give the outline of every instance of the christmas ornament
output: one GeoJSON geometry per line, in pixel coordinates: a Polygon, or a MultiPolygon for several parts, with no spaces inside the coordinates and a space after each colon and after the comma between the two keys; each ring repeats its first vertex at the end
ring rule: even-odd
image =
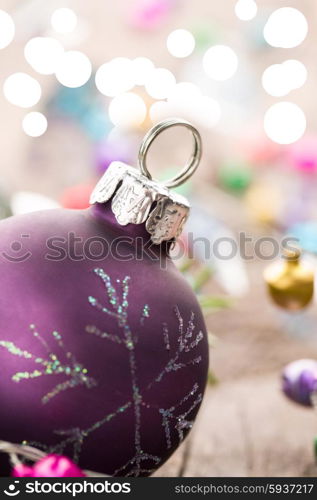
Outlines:
{"type": "Polygon", "coordinates": [[[246,207],[251,216],[257,221],[264,224],[271,224],[275,225],[277,221],[281,218],[283,211],[283,199],[281,191],[278,187],[266,182],[260,182],[262,183],[257,183],[250,186],[245,195],[246,207]]]}
{"type": "Polygon", "coordinates": [[[251,183],[252,175],[250,168],[244,165],[236,165],[228,164],[222,166],[219,170],[218,175],[220,183],[227,189],[232,191],[238,194],[244,192],[248,187],[251,183]]]}
{"type": "Polygon", "coordinates": [[[55,455],[48,455],[39,461],[32,467],[22,464],[18,464],[14,467],[12,476],[17,477],[85,477],[85,474],[68,458],[63,456],[55,455]]]}
{"type": "MultiPolygon", "coordinates": [[[[170,190],[190,177],[197,167],[201,156],[200,136],[187,121],[169,120],[155,126],[144,138],[139,155],[140,172],[126,164],[113,161],[91,196],[92,207],[85,210],[58,209],[20,215],[0,222],[1,228],[0,350],[1,378],[0,437],[12,443],[23,443],[49,454],[66,455],[82,468],[117,476],[146,476],[161,465],[181,443],[192,426],[201,402],[206,382],[208,365],[208,344],[203,316],[192,290],[169,257],[169,250],[188,216],[189,207],[186,199],[170,190]],[[194,139],[194,151],[188,165],[173,179],[163,185],[152,180],[146,162],[148,148],[159,133],[178,124],[190,129],[194,139]]],[[[0,459],[0,469],[4,475],[9,473],[8,459],[4,454],[0,459]]]]}
{"type": "Polygon", "coordinates": [[[298,141],[293,144],[289,145],[286,154],[286,158],[289,163],[302,173],[309,174],[315,174],[317,169],[317,137],[312,135],[301,138],[299,141],[298,141]]]}
{"type": "Polygon", "coordinates": [[[287,310],[294,311],[305,308],[312,300],[314,289],[314,272],[310,265],[301,261],[300,257],[301,253],[299,249],[289,250],[284,249],[283,261],[274,263],[267,267],[264,273],[264,278],[268,288],[268,291],[275,304],[287,310]]]}
{"type": "Polygon", "coordinates": [[[317,254],[317,224],[314,220],[308,221],[295,224],[290,227],[287,232],[289,236],[290,235],[295,239],[297,239],[302,249],[313,254],[317,254]]]}
{"type": "Polygon", "coordinates": [[[134,27],[143,30],[150,30],[157,27],[164,22],[170,13],[173,7],[173,0],[138,0],[133,6],[133,10],[129,14],[129,23],[134,27]]]}
{"type": "Polygon", "coordinates": [[[287,365],[284,369],[282,375],[282,388],[285,395],[294,401],[305,406],[313,406],[313,402],[312,398],[317,386],[317,361],[310,359],[300,359],[302,360],[297,360],[287,365]]]}

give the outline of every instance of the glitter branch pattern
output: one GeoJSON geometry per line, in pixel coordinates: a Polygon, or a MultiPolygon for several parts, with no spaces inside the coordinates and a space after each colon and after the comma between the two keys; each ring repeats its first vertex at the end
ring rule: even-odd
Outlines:
{"type": "MultiPolygon", "coordinates": [[[[147,452],[142,449],[142,410],[151,409],[157,411],[161,418],[164,431],[167,449],[172,448],[172,431],[176,432],[180,443],[183,439],[186,431],[190,429],[193,423],[190,419],[190,414],[200,403],[203,395],[198,393],[199,388],[197,382],[192,388],[182,399],[167,409],[146,403],[145,394],[141,393],[138,377],[138,370],[135,353],[138,342],[138,336],[130,327],[128,317],[130,279],[128,275],[123,280],[116,279],[117,287],[113,286],[111,279],[102,268],[98,268],[93,271],[103,282],[106,292],[107,303],[103,304],[93,296],[88,297],[88,303],[102,313],[115,319],[122,334],[114,334],[104,331],[93,325],[88,325],[85,331],[89,334],[114,343],[126,351],[130,374],[131,398],[123,403],[114,411],[106,415],[86,429],[75,427],[70,429],[53,431],[55,435],[59,435],[65,437],[57,445],[49,446],[34,442],[24,442],[27,444],[38,447],[49,453],[62,453],[71,445],[74,460],[78,461],[85,440],[94,432],[129,410],[133,410],[134,422],[134,455],[125,464],[114,471],[113,476],[138,476],[152,473],[161,461],[160,457],[147,452]],[[186,403],[190,404],[189,408],[185,409],[186,403]]],[[[178,324],[178,338],[176,351],[172,353],[168,324],[162,323],[163,346],[165,350],[171,357],[160,372],[147,387],[145,391],[150,390],[153,385],[160,383],[162,379],[170,373],[180,370],[188,366],[200,363],[201,356],[188,357],[195,349],[203,338],[202,332],[195,333],[194,314],[192,313],[186,327],[178,307],[174,308],[178,324]]],[[[145,303],[140,315],[140,329],[144,325],[144,321],[150,317],[150,307],[145,303]]],[[[23,351],[19,350],[19,355],[34,357],[23,351]]]]}
{"type": "Polygon", "coordinates": [[[56,435],[69,436],[57,444],[52,446],[48,446],[34,441],[24,441],[24,445],[34,446],[48,453],[52,453],[63,454],[65,449],[70,445],[73,449],[73,461],[78,462],[84,441],[89,435],[109,422],[117,416],[124,413],[127,409],[131,407],[131,402],[127,402],[112,413],[110,413],[86,429],[75,428],[64,430],[59,430],[54,432],[56,435]]]}
{"type": "MultiPolygon", "coordinates": [[[[178,347],[175,353],[155,379],[154,381],[149,384],[149,388],[156,382],[160,382],[166,374],[173,371],[177,371],[189,365],[197,364],[201,362],[202,357],[198,356],[186,361],[182,361],[182,355],[190,352],[197,347],[199,343],[203,338],[203,334],[200,330],[194,338],[193,337],[195,328],[194,319],[194,313],[192,313],[186,329],[184,327],[184,322],[178,307],[175,307],[175,313],[177,317],[179,325],[179,330],[178,347]]],[[[167,325],[163,324],[163,333],[164,343],[167,350],[170,350],[170,345],[167,325]]]]}
{"type": "Polygon", "coordinates": [[[193,421],[187,420],[187,416],[201,403],[202,399],[202,394],[198,394],[198,395],[188,410],[187,410],[182,413],[175,415],[176,410],[181,410],[181,408],[186,401],[197,393],[198,389],[198,384],[195,384],[192,389],[180,402],[173,406],[167,409],[160,408],[159,411],[162,417],[162,425],[164,429],[167,443],[167,448],[172,448],[171,435],[171,431],[170,427],[171,423],[176,421],[175,428],[177,430],[180,443],[184,438],[184,429],[191,429],[193,425],[193,421]]]}
{"type": "Polygon", "coordinates": [[[40,357],[18,347],[12,342],[1,340],[0,345],[13,355],[33,361],[36,367],[31,371],[23,371],[17,372],[12,376],[12,380],[17,383],[23,380],[33,379],[43,376],[64,375],[67,380],[58,384],[49,392],[42,397],[42,403],[46,404],[61,392],[75,387],[81,385],[91,388],[97,384],[93,378],[88,376],[88,370],[81,364],[77,362],[75,356],[70,352],[66,351],[61,335],[54,330],[51,335],[54,341],[63,353],[65,361],[60,360],[55,351],[51,349],[46,341],[37,331],[34,325],[30,325],[30,329],[34,336],[46,351],[48,357],[40,357]]]}

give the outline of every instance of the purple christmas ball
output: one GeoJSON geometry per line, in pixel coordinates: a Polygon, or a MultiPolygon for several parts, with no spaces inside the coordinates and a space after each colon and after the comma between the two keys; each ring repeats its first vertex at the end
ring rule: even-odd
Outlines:
{"type": "MultiPolygon", "coordinates": [[[[111,201],[83,210],[49,210],[17,216],[1,221],[0,357],[1,367],[0,388],[1,398],[0,421],[0,439],[16,443],[26,443],[50,454],[66,455],[82,468],[117,476],[146,476],[156,469],[173,453],[192,427],[204,393],[208,363],[208,344],[203,316],[193,292],[168,256],[169,243],[148,246],[149,236],[143,224],[120,226],[111,211],[111,201]]],[[[8,457],[0,455],[0,475],[9,475],[8,457]]]]}
{"type": "Polygon", "coordinates": [[[312,406],[312,395],[317,387],[317,361],[309,359],[302,359],[290,363],[284,368],[282,376],[282,388],[285,395],[297,403],[306,406],[312,406]]]}

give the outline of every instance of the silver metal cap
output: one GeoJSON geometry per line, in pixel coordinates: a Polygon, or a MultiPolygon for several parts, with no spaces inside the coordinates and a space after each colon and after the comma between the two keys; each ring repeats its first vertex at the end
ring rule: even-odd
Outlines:
{"type": "Polygon", "coordinates": [[[190,177],[197,167],[201,156],[201,142],[199,133],[192,125],[183,120],[175,119],[161,122],[151,129],[144,138],[140,148],[139,157],[139,167],[141,172],[126,164],[118,161],[112,162],[92,192],[90,200],[90,204],[104,203],[112,199],[111,207],[117,221],[121,225],[146,223],[145,227],[151,236],[152,243],[156,244],[175,239],[179,236],[188,217],[190,206],[186,198],[170,190],[169,187],[179,185],[190,177]],[[174,179],[164,184],[158,182],[152,179],[145,162],[148,149],[157,135],[167,128],[177,125],[182,125],[191,130],[194,138],[194,152],[190,161],[174,179]]]}

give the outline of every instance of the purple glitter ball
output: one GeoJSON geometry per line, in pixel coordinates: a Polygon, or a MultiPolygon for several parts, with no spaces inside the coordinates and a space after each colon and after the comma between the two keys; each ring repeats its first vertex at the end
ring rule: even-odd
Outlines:
{"type": "Polygon", "coordinates": [[[282,388],[285,395],[294,401],[305,406],[313,406],[311,397],[317,386],[317,361],[309,359],[301,359],[288,364],[283,371],[282,378],[282,388]]]}
{"type": "MultiPolygon", "coordinates": [[[[118,476],[146,476],[159,467],[181,443],[193,425],[205,388],[208,365],[208,345],[204,320],[194,293],[168,256],[168,245],[153,245],[140,255],[140,237],[144,244],[151,243],[144,225],[119,226],[108,204],[97,204],[86,210],[49,210],[12,217],[1,221],[0,292],[0,355],[1,377],[0,439],[16,443],[25,442],[48,453],[69,456],[80,468],[118,476]]],[[[6,456],[0,454],[0,469],[2,475],[9,474],[9,464],[6,456]]]]}

